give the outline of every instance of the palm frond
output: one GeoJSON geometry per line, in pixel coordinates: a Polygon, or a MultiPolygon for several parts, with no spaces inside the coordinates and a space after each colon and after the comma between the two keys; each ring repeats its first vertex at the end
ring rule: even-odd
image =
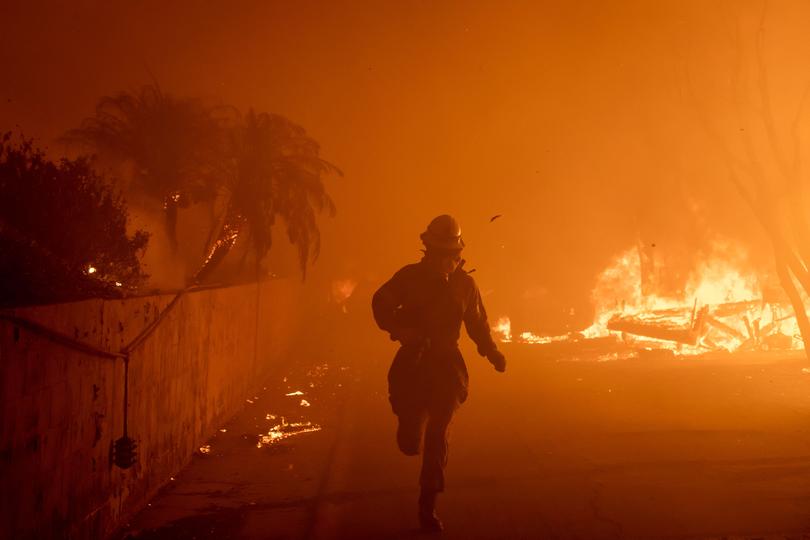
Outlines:
{"type": "Polygon", "coordinates": [[[334,202],[328,194],[324,182],[325,177],[332,174],[343,175],[339,168],[319,156],[320,148],[317,142],[309,136],[303,128],[280,115],[256,112],[250,109],[244,116],[240,124],[231,130],[227,139],[229,160],[224,168],[225,176],[224,185],[231,211],[243,217],[250,232],[250,243],[257,261],[262,259],[272,247],[272,230],[280,217],[284,221],[288,240],[296,247],[302,277],[306,276],[307,266],[318,258],[321,243],[318,217],[322,214],[334,216],[336,209],[334,202]]]}

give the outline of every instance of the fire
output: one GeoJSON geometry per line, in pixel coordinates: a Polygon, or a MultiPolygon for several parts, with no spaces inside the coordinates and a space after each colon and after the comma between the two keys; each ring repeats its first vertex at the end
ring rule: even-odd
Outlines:
{"type": "MultiPolygon", "coordinates": [[[[258,435],[257,448],[274,444],[288,438],[301,434],[319,431],[322,429],[320,426],[309,421],[299,422],[287,422],[283,416],[281,424],[274,425],[267,433],[258,435]]],[[[270,417],[275,418],[275,415],[267,415],[270,417]]]]}
{"type": "MultiPolygon", "coordinates": [[[[761,348],[803,348],[796,321],[789,308],[771,301],[764,302],[760,281],[754,272],[745,272],[733,261],[739,258],[740,249],[734,250],[728,243],[718,243],[712,255],[703,259],[691,272],[682,291],[672,295],[660,295],[653,277],[664,270],[647,260],[647,276],[643,274],[641,250],[634,246],[615,257],[597,278],[591,297],[595,310],[594,324],[579,333],[560,336],[538,336],[530,332],[520,332],[518,341],[523,343],[544,344],[560,341],[620,337],[626,344],[639,348],[670,349],[681,354],[694,354],[721,349],[730,350],[761,348]]],[[[501,317],[492,329],[504,341],[511,341],[511,324],[508,317],[501,317]]]]}
{"type": "Polygon", "coordinates": [[[357,286],[358,282],[350,278],[340,279],[332,281],[331,292],[332,298],[335,303],[341,306],[341,310],[346,314],[348,311],[346,302],[353,294],[357,286]]]}
{"type": "Polygon", "coordinates": [[[170,202],[176,204],[180,202],[181,196],[181,192],[174,192],[169,194],[164,201],[163,208],[168,209],[170,202]]]}
{"type": "Polygon", "coordinates": [[[582,332],[585,337],[599,337],[609,335],[607,323],[617,315],[635,315],[656,311],[689,309],[690,313],[697,306],[756,301],[762,297],[757,278],[753,275],[745,275],[736,267],[726,260],[716,256],[703,261],[692,272],[682,293],[675,297],[660,296],[656,293],[644,294],[642,287],[641,257],[637,248],[633,247],[618,256],[598,277],[591,295],[596,312],[594,324],[582,332]]]}
{"type": "Polygon", "coordinates": [[[511,322],[509,317],[503,316],[498,319],[498,320],[493,328],[493,332],[498,336],[499,336],[501,341],[507,343],[512,341],[511,326],[511,322]]]}
{"type": "Polygon", "coordinates": [[[215,254],[219,251],[226,248],[232,248],[240,234],[240,229],[238,224],[234,223],[227,223],[223,226],[223,230],[221,235],[210,248],[203,264],[203,268],[207,267],[213,259],[215,254]]]}
{"type": "Polygon", "coordinates": [[[756,276],[746,275],[724,261],[716,259],[706,263],[702,263],[699,269],[692,276],[692,280],[687,286],[686,297],[698,299],[702,304],[718,304],[734,302],[756,300],[762,298],[762,293],[756,276]]]}

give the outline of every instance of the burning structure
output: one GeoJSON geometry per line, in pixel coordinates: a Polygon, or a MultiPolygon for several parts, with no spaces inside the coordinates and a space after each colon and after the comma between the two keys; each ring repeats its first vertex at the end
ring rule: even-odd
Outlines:
{"type": "Polygon", "coordinates": [[[645,250],[637,245],[618,255],[599,275],[591,295],[595,310],[594,322],[591,326],[579,332],[555,336],[539,336],[527,331],[513,337],[510,318],[501,316],[493,329],[503,341],[543,345],[553,354],[593,355],[605,359],[636,356],[654,351],[668,351],[663,354],[697,355],[714,351],[787,350],[804,348],[793,307],[778,288],[753,272],[744,272],[726,258],[710,257],[699,264],[690,274],[680,295],[658,295],[656,284],[661,268],[645,255],[645,250]]]}

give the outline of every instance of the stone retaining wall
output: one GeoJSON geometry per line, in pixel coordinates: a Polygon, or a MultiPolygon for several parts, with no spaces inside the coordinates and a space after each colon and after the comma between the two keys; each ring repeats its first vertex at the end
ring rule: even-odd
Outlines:
{"type": "MultiPolygon", "coordinates": [[[[274,369],[284,365],[299,323],[301,286],[293,280],[278,280],[265,283],[193,292],[184,295],[152,334],[129,358],[128,434],[138,442],[138,461],[126,471],[111,464],[111,446],[123,431],[124,361],[77,352],[28,329],[0,320],[0,538],[29,539],[65,538],[76,539],[104,539],[188,462],[194,452],[219,424],[236,412],[274,369]]],[[[117,352],[128,343],[172,301],[173,294],[120,300],[99,300],[17,309],[13,314],[108,351],[117,352]]]]}

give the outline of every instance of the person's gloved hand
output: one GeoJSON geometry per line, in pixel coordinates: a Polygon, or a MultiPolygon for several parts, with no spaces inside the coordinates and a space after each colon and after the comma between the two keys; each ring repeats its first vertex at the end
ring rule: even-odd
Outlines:
{"type": "Polygon", "coordinates": [[[493,349],[487,354],[487,358],[494,367],[496,371],[501,372],[505,372],[506,366],[506,360],[504,355],[498,349],[493,349]]]}

